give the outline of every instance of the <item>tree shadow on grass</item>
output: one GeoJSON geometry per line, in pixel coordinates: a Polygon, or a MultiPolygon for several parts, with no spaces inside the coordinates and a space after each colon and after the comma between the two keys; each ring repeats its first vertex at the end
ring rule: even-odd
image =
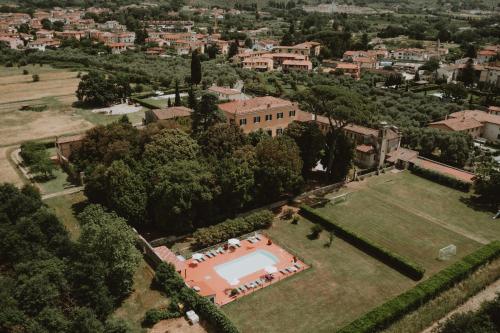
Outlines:
{"type": "Polygon", "coordinates": [[[475,195],[472,195],[468,197],[461,197],[459,200],[470,208],[471,208],[476,211],[495,213],[498,211],[498,207],[495,205],[486,201],[479,196],[475,195]]]}

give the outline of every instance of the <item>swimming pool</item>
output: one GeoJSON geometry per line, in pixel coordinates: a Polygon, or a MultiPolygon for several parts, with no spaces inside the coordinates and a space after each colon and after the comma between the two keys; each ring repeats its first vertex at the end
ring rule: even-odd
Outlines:
{"type": "Polygon", "coordinates": [[[234,281],[270,266],[272,266],[279,262],[278,258],[268,251],[259,249],[246,255],[222,264],[215,266],[214,269],[217,273],[229,283],[234,281]]]}

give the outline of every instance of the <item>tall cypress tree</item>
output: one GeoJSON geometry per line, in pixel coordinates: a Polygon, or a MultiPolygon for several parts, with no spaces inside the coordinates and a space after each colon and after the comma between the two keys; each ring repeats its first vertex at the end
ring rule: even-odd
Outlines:
{"type": "Polygon", "coordinates": [[[193,85],[191,85],[188,94],[188,104],[189,108],[194,109],[192,110],[196,109],[197,105],[197,102],[196,95],[193,89],[193,85]]]}
{"type": "Polygon", "coordinates": [[[181,100],[179,88],[179,83],[180,82],[176,81],[175,88],[175,96],[174,105],[176,106],[180,106],[181,104],[181,100]]]}
{"type": "Polygon", "coordinates": [[[199,55],[198,50],[196,50],[192,52],[191,65],[191,83],[197,85],[201,82],[202,76],[201,67],[201,63],[199,55]]]}

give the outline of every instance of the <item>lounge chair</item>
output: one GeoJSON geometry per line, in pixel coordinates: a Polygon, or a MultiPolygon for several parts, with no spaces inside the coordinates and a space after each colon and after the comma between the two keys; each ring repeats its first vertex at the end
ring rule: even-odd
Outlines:
{"type": "Polygon", "coordinates": [[[301,269],[302,267],[299,263],[295,263],[294,265],[297,269],[301,269]]]}
{"type": "Polygon", "coordinates": [[[239,243],[235,245],[238,247],[242,247],[241,246],[239,243]]]}
{"type": "Polygon", "coordinates": [[[218,254],[215,250],[212,250],[211,253],[214,257],[215,256],[218,254]]]}
{"type": "Polygon", "coordinates": [[[255,237],[259,242],[261,240],[261,236],[259,235],[255,235],[255,237]]]}
{"type": "Polygon", "coordinates": [[[291,273],[294,271],[290,268],[292,267],[287,267],[285,270],[290,273],[291,273]]]}
{"type": "Polygon", "coordinates": [[[284,275],[288,274],[286,273],[288,272],[284,269],[282,269],[278,271],[284,275]]]}
{"type": "Polygon", "coordinates": [[[208,258],[212,258],[212,255],[208,252],[205,253],[205,254],[208,258]]]}
{"type": "Polygon", "coordinates": [[[292,272],[295,272],[299,270],[295,267],[295,266],[291,266],[290,268],[292,272]]]}
{"type": "Polygon", "coordinates": [[[255,282],[259,287],[262,283],[260,280],[260,279],[256,280],[255,282]]]}
{"type": "Polygon", "coordinates": [[[241,287],[240,285],[240,289],[244,291],[247,291],[247,289],[245,285],[242,285],[241,287]]]}

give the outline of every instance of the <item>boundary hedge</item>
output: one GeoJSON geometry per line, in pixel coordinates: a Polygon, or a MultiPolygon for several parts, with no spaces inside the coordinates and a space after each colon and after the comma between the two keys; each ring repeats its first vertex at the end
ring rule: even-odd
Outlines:
{"type": "Polygon", "coordinates": [[[232,238],[257,230],[267,228],[271,226],[274,216],[269,210],[261,210],[246,216],[233,219],[228,219],[221,223],[208,227],[199,229],[193,233],[194,243],[197,248],[201,248],[206,247],[220,243],[232,238]]]}
{"type": "Polygon", "coordinates": [[[154,104],[148,102],[140,98],[135,97],[131,97],[130,100],[136,103],[140,104],[140,105],[150,109],[160,109],[160,107],[154,104]]]}
{"type": "Polygon", "coordinates": [[[399,295],[357,319],[338,331],[338,333],[361,333],[376,332],[385,328],[407,314],[415,310],[424,304],[468,277],[480,267],[497,258],[500,257],[500,241],[494,241],[482,247],[476,251],[468,255],[424,281],[419,283],[413,288],[399,295]]]}
{"type": "Polygon", "coordinates": [[[410,168],[411,172],[417,175],[440,184],[465,192],[469,192],[472,184],[462,181],[450,176],[437,172],[431,170],[425,169],[413,164],[414,165],[410,168]]]}
{"type": "Polygon", "coordinates": [[[360,249],[366,253],[372,256],[414,280],[420,280],[424,275],[425,271],[426,270],[419,265],[368,240],[352,231],[341,226],[335,223],[314,209],[306,205],[302,205],[300,208],[300,214],[314,222],[319,224],[328,229],[333,229],[337,235],[354,246],[360,249]]]}
{"type": "MultiPolygon", "coordinates": [[[[209,322],[216,332],[221,333],[240,333],[236,327],[230,320],[216,305],[206,298],[201,296],[193,290],[187,286],[181,276],[176,271],[174,266],[168,263],[160,263],[157,268],[155,274],[154,282],[157,287],[164,292],[171,298],[171,302],[174,303],[178,300],[182,302],[188,309],[185,310],[193,309],[201,317],[209,322]]],[[[154,309],[147,312],[157,312],[154,309]]]]}

